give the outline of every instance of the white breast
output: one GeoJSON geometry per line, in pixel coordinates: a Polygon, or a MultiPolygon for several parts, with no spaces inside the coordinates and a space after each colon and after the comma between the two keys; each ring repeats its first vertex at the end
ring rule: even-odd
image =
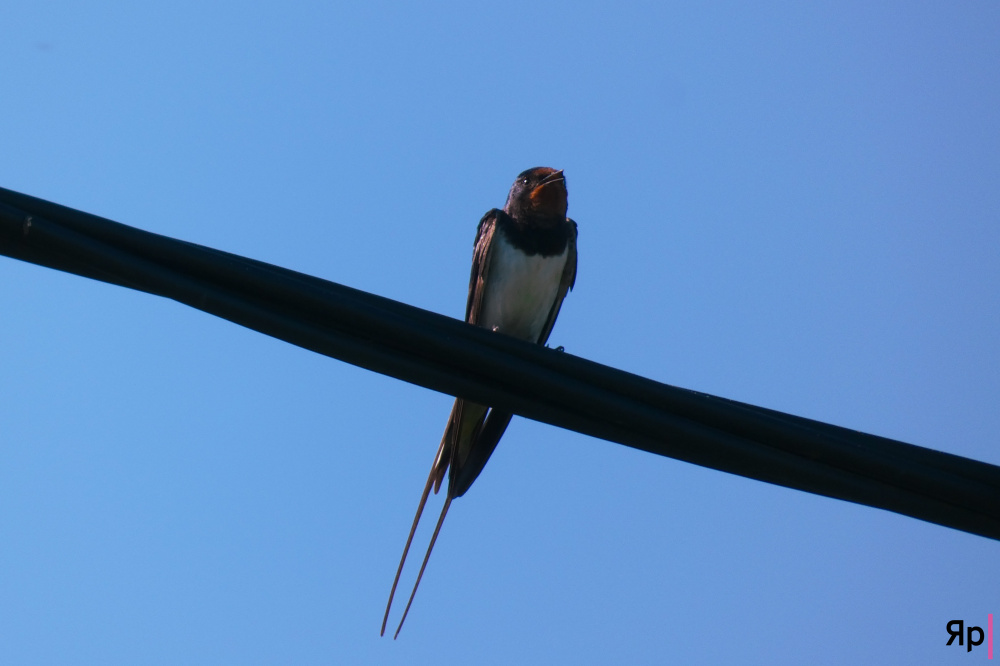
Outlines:
{"type": "Polygon", "coordinates": [[[557,295],[568,254],[568,247],[560,255],[545,257],[538,255],[529,256],[511,246],[502,234],[494,239],[495,246],[492,251],[479,322],[480,326],[491,329],[532,342],[538,341],[557,295]]]}

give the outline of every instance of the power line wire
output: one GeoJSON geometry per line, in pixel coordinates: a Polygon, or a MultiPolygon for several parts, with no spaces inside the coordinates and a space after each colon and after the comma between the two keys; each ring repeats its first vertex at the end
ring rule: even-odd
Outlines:
{"type": "Polygon", "coordinates": [[[172,299],[299,346],[386,375],[602,439],[738,475],[887,510],[994,539],[1000,539],[1000,468],[986,463],[660,383],[616,369],[481,329],[451,318],[280,267],[144,231],[0,187],[0,254],[172,299]]]}

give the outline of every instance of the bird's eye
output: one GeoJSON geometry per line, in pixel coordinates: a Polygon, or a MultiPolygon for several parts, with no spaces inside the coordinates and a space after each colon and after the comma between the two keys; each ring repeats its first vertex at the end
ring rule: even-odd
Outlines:
{"type": "Polygon", "coordinates": [[[528,183],[528,178],[522,178],[520,182],[522,183],[520,184],[527,185],[528,183]]]}

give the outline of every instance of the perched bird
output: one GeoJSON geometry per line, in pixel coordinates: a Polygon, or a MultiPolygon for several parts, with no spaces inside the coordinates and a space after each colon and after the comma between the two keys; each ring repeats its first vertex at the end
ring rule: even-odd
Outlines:
{"type": "MultiPolygon", "coordinates": [[[[491,209],[479,222],[475,243],[466,312],[468,323],[538,344],[546,343],[566,294],[574,286],[577,264],[577,225],[567,217],[567,192],[563,171],[545,167],[536,167],[520,173],[511,188],[503,210],[491,209]]],[[[381,630],[383,635],[394,595],[413,537],[432,486],[436,494],[450,468],[445,502],[406,607],[394,637],[398,635],[407,615],[452,499],[464,494],[481,472],[512,417],[510,413],[497,410],[459,398],[455,401],[423,492],[392,586],[381,630]]]]}

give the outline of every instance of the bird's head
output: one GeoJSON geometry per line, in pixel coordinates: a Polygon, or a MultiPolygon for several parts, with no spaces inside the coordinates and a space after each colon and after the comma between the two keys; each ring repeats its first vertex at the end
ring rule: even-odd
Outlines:
{"type": "Polygon", "coordinates": [[[556,224],[565,222],[567,210],[567,192],[563,171],[545,167],[535,167],[519,174],[511,188],[503,211],[516,220],[526,221],[531,220],[543,225],[547,223],[556,224]]]}

